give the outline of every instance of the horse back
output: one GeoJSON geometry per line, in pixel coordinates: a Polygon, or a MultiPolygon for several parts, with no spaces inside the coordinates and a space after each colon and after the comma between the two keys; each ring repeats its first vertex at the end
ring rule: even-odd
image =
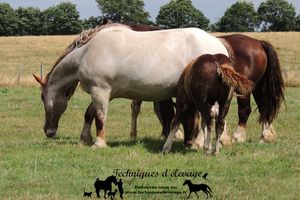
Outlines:
{"type": "Polygon", "coordinates": [[[225,46],[229,46],[231,54],[231,58],[233,59],[234,63],[234,67],[236,71],[244,75],[251,80],[255,82],[259,81],[266,70],[267,62],[267,57],[264,49],[262,46],[260,41],[251,37],[245,35],[239,34],[233,34],[231,35],[221,36],[217,37],[222,41],[225,46]]]}

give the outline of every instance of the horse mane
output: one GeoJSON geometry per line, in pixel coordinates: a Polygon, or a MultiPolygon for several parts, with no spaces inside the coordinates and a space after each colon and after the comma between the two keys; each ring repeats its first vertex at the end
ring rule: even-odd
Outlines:
{"type": "Polygon", "coordinates": [[[129,29],[131,29],[129,26],[117,23],[113,23],[109,22],[108,23],[103,25],[97,26],[94,28],[92,28],[85,30],[82,31],[77,38],[74,39],[72,43],[68,45],[61,56],[57,59],[52,68],[45,78],[47,83],[47,81],[49,76],[57,65],[69,54],[77,48],[79,48],[83,46],[89,42],[96,34],[97,33],[102,30],[110,27],[119,26],[125,27],[129,29]]]}
{"type": "Polygon", "coordinates": [[[89,42],[98,32],[106,28],[117,26],[122,26],[130,29],[136,31],[150,31],[161,30],[161,28],[156,26],[147,25],[131,23],[127,23],[123,24],[119,23],[114,23],[113,21],[106,19],[104,19],[100,26],[96,26],[95,28],[92,28],[85,30],[82,31],[77,38],[75,38],[71,44],[69,44],[62,54],[55,62],[52,68],[45,78],[46,84],[49,76],[57,65],[69,54],[75,49],[83,46],[89,42]]]}

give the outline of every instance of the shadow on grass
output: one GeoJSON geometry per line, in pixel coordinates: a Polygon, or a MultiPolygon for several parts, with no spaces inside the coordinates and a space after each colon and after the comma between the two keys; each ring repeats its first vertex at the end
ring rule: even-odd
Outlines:
{"type": "Polygon", "coordinates": [[[79,140],[76,138],[69,137],[63,136],[56,136],[53,138],[49,138],[45,137],[44,141],[43,139],[43,144],[46,145],[52,144],[63,145],[77,145],[79,140]]]}
{"type": "MultiPolygon", "coordinates": [[[[146,137],[146,138],[139,139],[132,141],[133,140],[123,141],[117,141],[109,142],[108,145],[113,148],[116,148],[120,146],[130,147],[137,146],[141,146],[145,148],[148,152],[153,153],[160,153],[162,149],[165,142],[165,139],[155,138],[150,138],[146,137]]],[[[174,141],[172,147],[172,148],[169,154],[178,153],[185,154],[196,151],[194,150],[188,149],[185,147],[184,146],[182,141],[174,141]]]]}
{"type": "MultiPolygon", "coordinates": [[[[109,147],[114,148],[124,147],[131,148],[137,147],[139,146],[147,150],[148,152],[157,154],[160,153],[166,140],[165,139],[157,138],[152,138],[147,137],[143,138],[140,138],[135,140],[107,141],[109,147]]],[[[56,136],[53,138],[45,138],[40,144],[47,146],[51,146],[53,145],[58,146],[63,145],[77,145],[79,144],[79,140],[78,138],[63,136],[56,136]]],[[[174,141],[172,147],[172,148],[169,154],[179,153],[181,154],[185,154],[193,152],[195,152],[195,150],[193,150],[189,149],[184,146],[182,141],[174,141]]],[[[87,148],[91,148],[90,146],[86,145],[87,148]]]]}

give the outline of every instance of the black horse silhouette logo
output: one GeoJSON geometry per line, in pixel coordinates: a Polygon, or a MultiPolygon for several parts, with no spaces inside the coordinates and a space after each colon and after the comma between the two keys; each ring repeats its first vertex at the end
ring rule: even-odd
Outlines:
{"type": "Polygon", "coordinates": [[[206,198],[207,200],[209,194],[211,198],[212,196],[213,198],[211,189],[208,185],[204,184],[194,184],[189,180],[184,180],[186,181],[182,184],[184,185],[188,185],[189,189],[189,194],[187,198],[188,199],[193,191],[199,199],[199,197],[197,193],[198,191],[202,191],[206,194],[206,198]]]}
{"type": "Polygon", "coordinates": [[[107,177],[104,181],[98,179],[100,178],[97,178],[94,184],[94,185],[98,199],[100,196],[100,191],[101,189],[104,190],[104,196],[105,200],[106,198],[107,191],[111,192],[112,188],[111,184],[114,183],[116,185],[118,184],[117,180],[115,176],[111,176],[107,177]]]}

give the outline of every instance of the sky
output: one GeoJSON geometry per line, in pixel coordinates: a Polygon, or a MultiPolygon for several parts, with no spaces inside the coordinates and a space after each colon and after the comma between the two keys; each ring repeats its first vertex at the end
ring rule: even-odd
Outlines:
{"type": "MultiPolygon", "coordinates": [[[[87,18],[91,16],[97,16],[101,15],[100,11],[97,6],[95,0],[0,0],[0,2],[4,2],[8,3],[15,9],[19,7],[37,7],[42,10],[46,9],[51,6],[57,5],[61,2],[65,2],[68,1],[73,3],[77,5],[77,10],[79,11],[81,19],[87,18]]],[[[205,16],[213,23],[214,23],[223,16],[227,8],[233,4],[238,0],[192,0],[194,6],[201,11],[202,11],[205,16]]],[[[150,13],[151,19],[154,22],[161,6],[169,2],[171,0],[144,0],[145,6],[145,10],[150,13]]],[[[300,14],[300,0],[288,0],[288,2],[292,3],[296,8],[297,15],[300,14]]],[[[256,9],[264,0],[251,0],[254,4],[256,9]]]]}

